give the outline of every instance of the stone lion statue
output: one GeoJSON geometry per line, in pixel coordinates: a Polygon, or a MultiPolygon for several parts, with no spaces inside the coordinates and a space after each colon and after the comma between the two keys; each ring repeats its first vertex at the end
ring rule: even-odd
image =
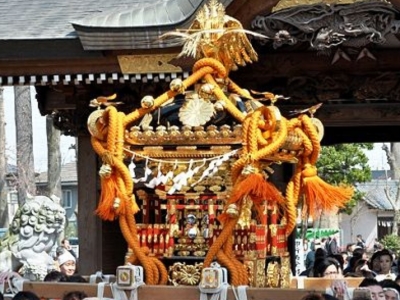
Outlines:
{"type": "Polygon", "coordinates": [[[21,273],[26,278],[30,280],[43,280],[48,271],[54,268],[54,261],[50,253],[59,236],[63,231],[66,220],[64,208],[46,196],[27,197],[26,203],[18,209],[8,230],[4,237],[0,241],[0,272],[13,271],[21,273]]]}

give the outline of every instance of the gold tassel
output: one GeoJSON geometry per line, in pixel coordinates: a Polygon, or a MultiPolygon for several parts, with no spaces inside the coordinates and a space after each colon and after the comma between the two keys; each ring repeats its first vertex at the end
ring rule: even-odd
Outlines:
{"type": "MultiPolygon", "coordinates": [[[[284,198],[278,189],[271,183],[265,180],[264,176],[260,173],[251,173],[253,174],[243,175],[244,179],[236,183],[233,189],[233,191],[226,205],[227,208],[230,205],[241,201],[246,196],[250,197],[254,204],[258,214],[263,213],[263,209],[259,206],[264,205],[264,201],[272,202],[277,203],[284,203],[284,198]]],[[[218,218],[221,223],[224,223],[229,216],[225,212],[218,217],[218,218]]]]}
{"type": "Polygon", "coordinates": [[[303,191],[310,215],[316,217],[320,211],[331,211],[338,208],[342,208],[352,197],[354,192],[353,188],[348,186],[333,186],[327,183],[317,176],[317,171],[316,167],[306,163],[304,170],[302,171],[303,183],[303,191]]]}
{"type": "Polygon", "coordinates": [[[116,219],[116,215],[114,207],[114,202],[116,198],[117,192],[117,187],[114,174],[112,174],[108,177],[101,178],[101,191],[100,200],[97,208],[95,212],[102,219],[106,221],[112,221],[116,219]]]}

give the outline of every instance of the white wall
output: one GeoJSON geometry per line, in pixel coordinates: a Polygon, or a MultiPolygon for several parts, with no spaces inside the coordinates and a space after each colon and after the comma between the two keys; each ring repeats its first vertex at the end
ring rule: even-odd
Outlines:
{"type": "Polygon", "coordinates": [[[356,242],[356,238],[357,234],[361,234],[366,242],[368,248],[373,247],[374,241],[377,236],[377,214],[376,210],[370,209],[367,206],[364,201],[360,201],[354,209],[352,215],[341,214],[341,223],[343,246],[346,246],[346,244],[352,242],[356,242]]]}

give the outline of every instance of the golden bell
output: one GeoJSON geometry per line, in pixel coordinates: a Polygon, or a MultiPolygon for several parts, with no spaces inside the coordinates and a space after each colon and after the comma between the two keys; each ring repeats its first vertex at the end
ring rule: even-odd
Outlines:
{"type": "Polygon", "coordinates": [[[175,78],[177,79],[172,80],[170,84],[170,88],[171,90],[177,92],[182,93],[184,92],[184,88],[183,81],[179,78],[175,78]]]}
{"type": "Polygon", "coordinates": [[[154,97],[150,95],[146,95],[148,96],[144,96],[141,101],[141,107],[144,108],[150,108],[154,106],[154,97]]]}

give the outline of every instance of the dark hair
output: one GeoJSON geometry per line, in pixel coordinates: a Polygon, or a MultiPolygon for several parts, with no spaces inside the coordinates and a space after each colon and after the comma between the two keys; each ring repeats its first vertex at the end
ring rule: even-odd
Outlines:
{"type": "Polygon", "coordinates": [[[327,253],[323,248],[319,248],[315,250],[315,259],[322,258],[326,258],[327,254],[327,253]]]}
{"type": "Polygon", "coordinates": [[[372,263],[374,259],[375,260],[377,257],[378,259],[382,250],[374,252],[370,259],[371,264],[372,263]]]}
{"type": "Polygon", "coordinates": [[[355,277],[374,278],[374,273],[370,271],[360,269],[366,264],[368,264],[368,260],[364,259],[361,258],[357,260],[354,267],[354,274],[352,271],[352,274],[356,275],[355,277]]]}
{"type": "Polygon", "coordinates": [[[12,298],[12,300],[40,300],[40,299],[35,293],[28,291],[19,291],[21,292],[17,292],[12,298]]]}
{"type": "Polygon", "coordinates": [[[378,286],[380,285],[378,281],[374,278],[367,278],[363,279],[359,285],[359,287],[365,287],[374,286],[378,286]]]}
{"type": "Polygon", "coordinates": [[[338,298],[332,295],[324,293],[324,294],[321,295],[323,296],[325,300],[338,300],[338,298]]]}
{"type": "Polygon", "coordinates": [[[86,283],[88,282],[83,276],[76,274],[69,276],[67,280],[69,282],[86,283]]]}
{"type": "Polygon", "coordinates": [[[346,246],[346,250],[349,251],[351,250],[349,249],[353,246],[355,246],[355,243],[348,243],[346,246]]]}
{"type": "Polygon", "coordinates": [[[340,268],[340,263],[335,259],[331,257],[327,257],[327,258],[321,260],[315,261],[314,268],[314,277],[323,277],[323,275],[326,270],[330,265],[334,265],[339,272],[340,268]]]}
{"type": "Polygon", "coordinates": [[[392,288],[396,290],[399,294],[400,296],[400,286],[392,280],[390,279],[385,279],[379,282],[382,287],[385,288],[392,288]]]}
{"type": "Polygon", "coordinates": [[[311,292],[311,293],[305,295],[299,300],[323,300],[325,299],[323,295],[320,293],[311,292]]]}
{"type": "Polygon", "coordinates": [[[87,298],[87,294],[85,292],[81,291],[72,291],[67,293],[63,296],[62,300],[81,300],[85,298],[87,298]]]}
{"type": "Polygon", "coordinates": [[[355,248],[353,251],[353,257],[358,256],[356,257],[361,258],[365,252],[365,249],[361,248],[357,247],[359,248],[355,248]]]}
{"type": "Polygon", "coordinates": [[[4,300],[4,296],[2,292],[0,292],[0,300],[4,300]]]}
{"type": "Polygon", "coordinates": [[[67,280],[67,276],[63,273],[59,271],[55,270],[51,271],[45,276],[45,277],[43,281],[46,282],[66,282],[67,280]]]}
{"type": "Polygon", "coordinates": [[[382,256],[389,256],[391,261],[393,262],[393,258],[392,253],[391,251],[387,249],[382,249],[384,250],[378,251],[380,252],[379,255],[379,259],[382,256]]]}
{"type": "Polygon", "coordinates": [[[332,254],[327,257],[330,257],[338,261],[340,265],[340,268],[343,270],[344,263],[344,259],[342,255],[343,254],[332,254]]]}

